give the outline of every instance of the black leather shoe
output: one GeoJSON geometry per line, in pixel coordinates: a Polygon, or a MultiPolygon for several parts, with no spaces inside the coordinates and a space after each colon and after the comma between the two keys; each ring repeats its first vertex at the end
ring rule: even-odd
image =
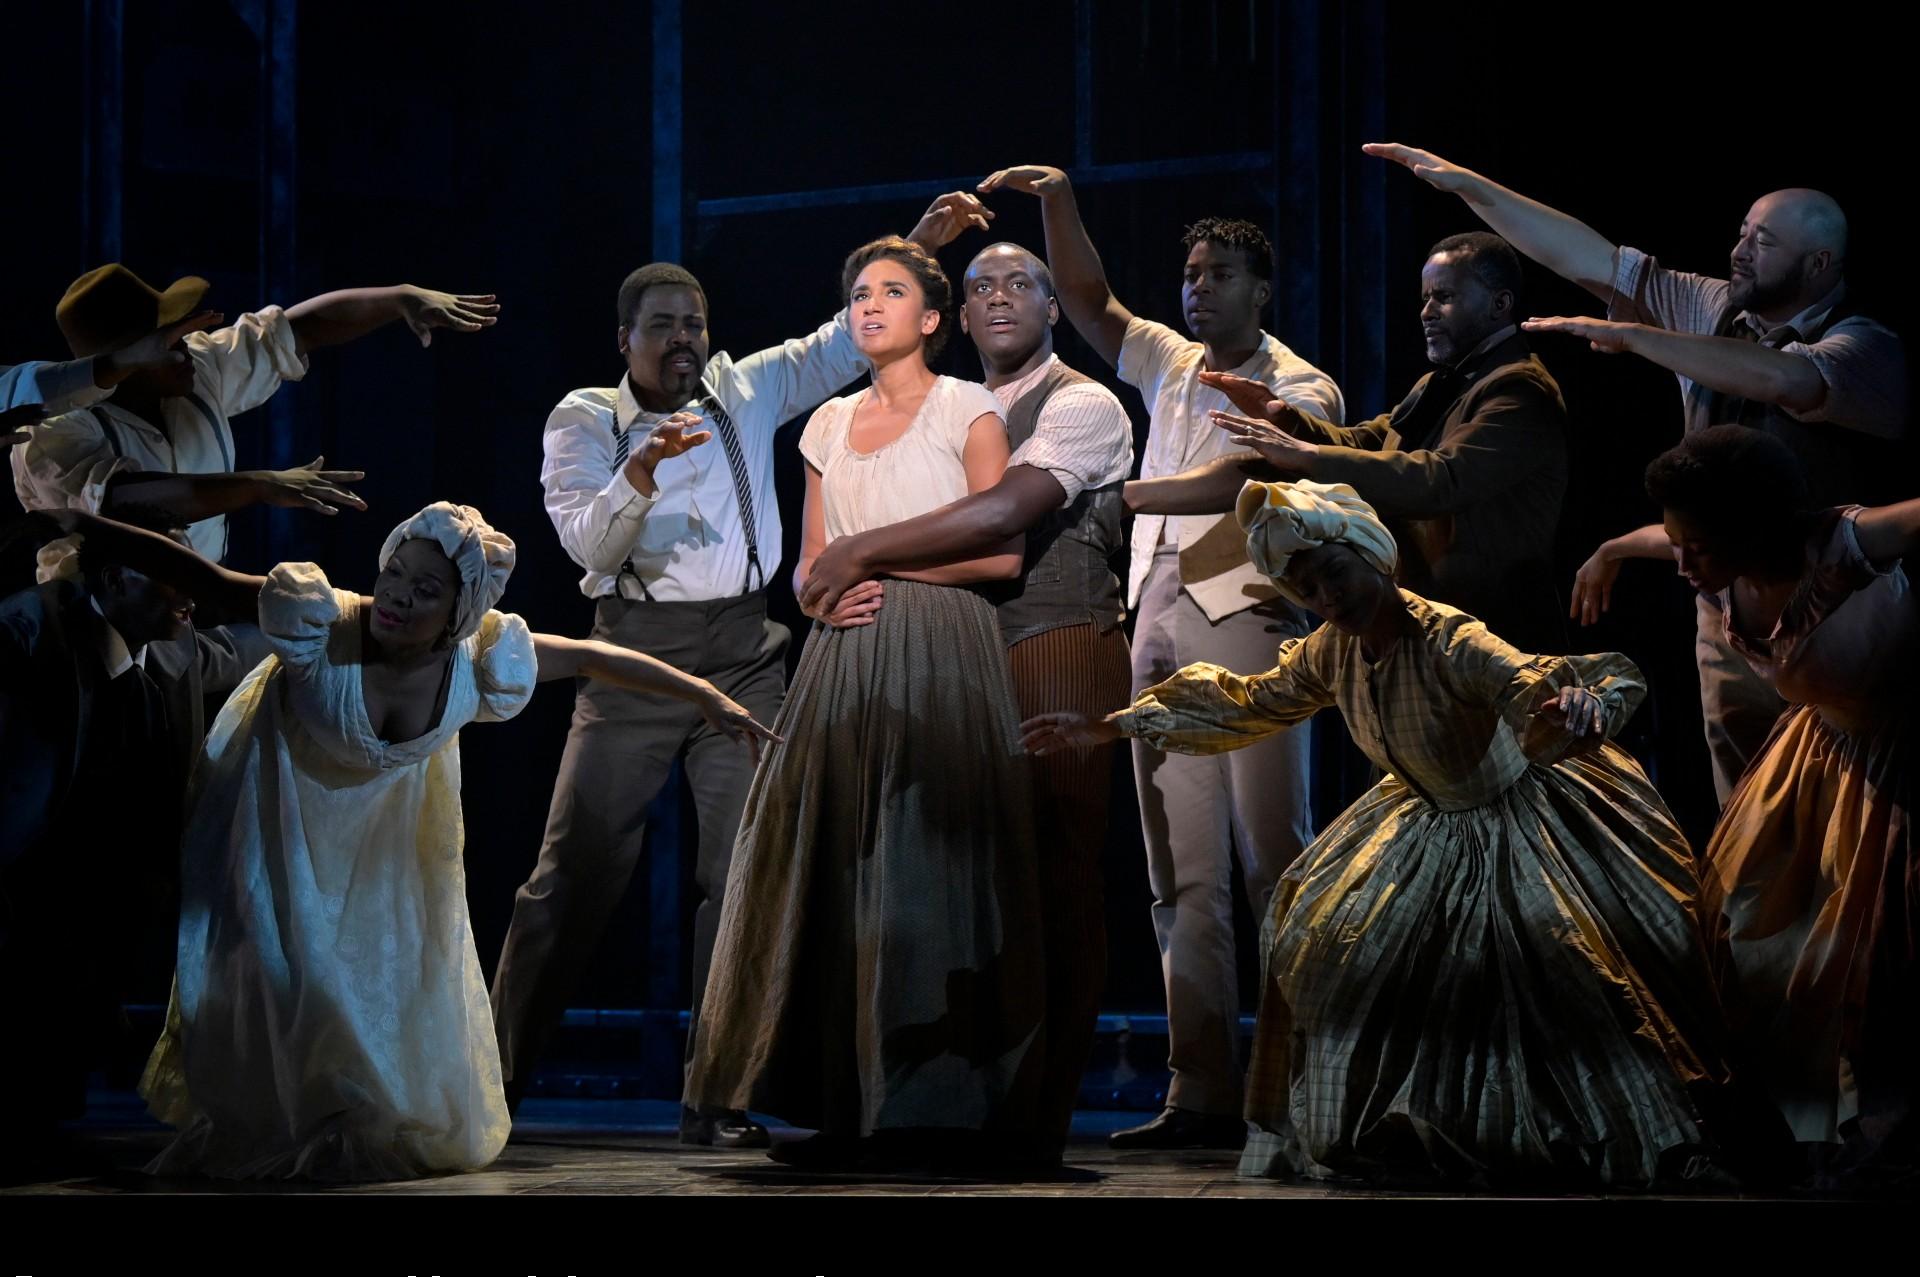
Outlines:
{"type": "Polygon", "coordinates": [[[1108,1141],[1110,1147],[1116,1149],[1242,1149],[1246,1140],[1246,1124],[1239,1116],[1204,1114],[1169,1106],[1152,1120],[1142,1125],[1112,1133],[1108,1141]]]}
{"type": "Polygon", "coordinates": [[[769,1159],[797,1170],[820,1172],[842,1172],[854,1170],[859,1163],[862,1151],[862,1141],[822,1134],[817,1134],[798,1140],[788,1140],[773,1146],[768,1153],[769,1159]]]}
{"type": "Polygon", "coordinates": [[[700,1113],[683,1106],[680,1125],[680,1143],[721,1148],[767,1148],[771,1142],[767,1129],[751,1120],[744,1112],[731,1110],[711,1113],[700,1113]]]}

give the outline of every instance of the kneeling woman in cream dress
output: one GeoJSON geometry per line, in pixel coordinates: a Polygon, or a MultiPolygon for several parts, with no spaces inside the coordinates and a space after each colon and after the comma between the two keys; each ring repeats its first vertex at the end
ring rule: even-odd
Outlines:
{"type": "Polygon", "coordinates": [[[532,633],[518,616],[494,611],[514,562],[514,545],[470,508],[439,502],[398,526],[386,541],[372,597],[335,589],[315,564],[281,563],[265,578],[229,572],[165,538],[74,512],[59,512],[67,529],[111,540],[115,558],[231,614],[255,608],[272,654],[241,683],[215,721],[190,784],[174,1000],[141,1087],[154,1113],[181,1131],[148,1169],[157,1174],[388,1180],[484,1166],[499,1154],[509,1130],[493,1024],[470,929],[465,895],[458,730],[468,722],[510,719],[528,702],[536,682],[585,675],[686,698],[737,740],[771,736],[712,685],[637,653],[600,643],[532,633]]]}
{"type": "Polygon", "coordinates": [[[1701,1169],[1706,1138],[1697,1105],[1715,1102],[1720,1028],[1694,903],[1697,890],[1689,847],[1638,764],[1610,741],[1645,692],[1637,669],[1624,656],[1542,657],[1516,651],[1469,615],[1393,587],[1396,546],[1374,512],[1345,485],[1249,484],[1237,506],[1253,562],[1328,623],[1280,647],[1274,669],[1245,677],[1205,663],[1189,666],[1104,721],[1054,713],[1023,725],[1036,752],[1133,735],[1164,749],[1201,754],[1229,751],[1337,705],[1359,747],[1388,774],[1309,846],[1276,890],[1265,934],[1264,983],[1248,1090],[1248,1115],[1259,1128],[1243,1156],[1242,1173],[1639,1185],[1701,1169]]]}

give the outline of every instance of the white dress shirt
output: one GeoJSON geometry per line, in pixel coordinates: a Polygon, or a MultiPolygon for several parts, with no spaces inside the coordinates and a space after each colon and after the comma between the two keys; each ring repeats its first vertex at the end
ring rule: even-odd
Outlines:
{"type": "MultiPolygon", "coordinates": [[[[1223,393],[1199,382],[1196,375],[1204,369],[1204,345],[1158,323],[1134,317],[1126,329],[1116,370],[1122,379],[1140,390],[1152,414],[1141,473],[1142,479],[1178,474],[1230,453],[1253,454],[1230,443],[1226,433],[1210,421],[1209,410],[1238,411],[1223,393]]],[[[1162,534],[1182,552],[1181,584],[1213,622],[1279,595],[1269,580],[1245,559],[1243,538],[1230,515],[1177,516],[1137,515],[1132,534],[1127,606],[1136,610],[1143,584],[1162,534]]],[[[1276,396],[1334,424],[1344,424],[1344,401],[1335,381],[1263,331],[1259,348],[1246,362],[1228,372],[1265,383],[1276,396]]]]}
{"type": "MultiPolygon", "coordinates": [[[[187,335],[183,346],[194,366],[193,394],[161,400],[165,431],[111,401],[49,419],[36,426],[28,443],[14,447],[11,459],[16,495],[26,509],[78,508],[98,513],[110,479],[125,473],[158,471],[185,475],[231,473],[234,469],[234,446],[230,418],[266,402],[284,381],[298,381],[308,369],[283,309],[271,305],[219,330],[187,335]]],[[[226,517],[217,516],[192,524],[187,534],[192,548],[209,559],[221,560],[226,548],[226,517]]]]}
{"type": "MultiPolygon", "coordinates": [[[[1025,465],[1049,471],[1066,492],[1062,507],[1070,506],[1084,490],[1125,480],[1132,470],[1132,424],[1116,395],[1098,381],[1073,382],[1054,390],[1042,407],[1031,435],[1011,456],[1008,466],[1025,465]]],[[[1051,353],[1047,360],[1017,380],[992,389],[1004,416],[1051,371],[1059,359],[1051,353]]]]}
{"type": "MultiPolygon", "coordinates": [[[[668,414],[643,411],[624,376],[618,387],[575,389],[553,409],[544,431],[542,475],[546,509],[569,556],[586,571],[579,585],[586,596],[642,597],[637,581],[620,573],[627,561],[655,601],[702,601],[736,596],[766,584],[757,576],[749,583],[749,558],[740,505],[717,425],[712,440],[656,466],[654,497],[639,495],[615,461],[616,430],[626,435],[633,452],[668,414]]],[[[734,424],[750,483],[761,566],[770,577],[777,569],[784,544],[774,476],[774,436],[780,425],[822,402],[867,370],[842,312],[814,332],[735,361],[724,351],[711,356],[701,377],[734,424]]],[[[706,409],[696,401],[684,409],[707,417],[706,409]]]]}

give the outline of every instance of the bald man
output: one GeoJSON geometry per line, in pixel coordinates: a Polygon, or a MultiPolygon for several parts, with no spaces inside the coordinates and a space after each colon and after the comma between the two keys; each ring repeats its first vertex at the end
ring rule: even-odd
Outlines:
{"type": "MultiPolygon", "coordinates": [[[[1747,212],[1732,250],[1728,279],[1671,271],[1638,249],[1615,245],[1589,226],[1428,152],[1394,144],[1368,144],[1366,153],[1402,164],[1431,186],[1459,195],[1471,210],[1524,254],[1607,302],[1607,319],[1551,317],[1526,322],[1526,330],[1564,333],[1588,339],[1598,351],[1635,353],[1674,372],[1680,381],[1687,433],[1718,424],[1739,423],[1779,437],[1796,454],[1807,472],[1812,498],[1822,505],[1876,502],[1899,465],[1895,444],[1906,431],[1907,395],[1903,346],[1896,334],[1852,308],[1846,290],[1847,221],[1839,205],[1825,193],[1796,187],[1763,195],[1747,212]]],[[[1768,733],[1783,704],[1726,642],[1719,607],[1704,597],[1699,602],[1696,653],[1717,793],[1722,804],[1768,733]]],[[[1573,592],[1573,613],[1590,624],[1604,608],[1622,559],[1667,546],[1663,530],[1650,526],[1604,543],[1580,570],[1573,592]]]]}

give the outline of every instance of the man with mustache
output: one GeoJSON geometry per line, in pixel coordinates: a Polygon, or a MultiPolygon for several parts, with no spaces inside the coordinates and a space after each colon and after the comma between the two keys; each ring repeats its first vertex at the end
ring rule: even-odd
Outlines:
{"type": "MultiPolygon", "coordinates": [[[[1408,590],[1467,611],[1523,651],[1564,651],[1565,629],[1552,578],[1552,551],[1567,478],[1566,412],[1559,387],[1518,331],[1521,264],[1512,247],[1494,235],[1477,232],[1447,237],[1434,246],[1421,269],[1421,317],[1427,359],[1434,366],[1389,413],[1345,428],[1277,399],[1256,381],[1203,371],[1199,379],[1232,397],[1242,412],[1213,414],[1233,442],[1256,449],[1268,466],[1258,477],[1348,484],[1383,516],[1401,548],[1400,581],[1408,590]]],[[[1181,513],[1230,510],[1249,469],[1243,459],[1228,457],[1184,476],[1127,484],[1126,500],[1132,510],[1181,513]]]]}
{"type": "MultiPolygon", "coordinates": [[[[545,427],[542,475],[547,510],[569,555],[584,571],[580,589],[595,602],[594,638],[634,649],[706,678],[764,722],[774,722],[784,698],[787,629],[768,618],[766,588],[782,556],[782,525],[775,490],[774,435],[783,423],[816,406],[865,371],[843,311],[814,331],[737,361],[725,352],[710,353],[707,298],[697,278],[678,265],[656,261],[629,274],[617,293],[617,346],[626,366],[618,386],[575,389],[554,408],[545,427]]],[[[691,1006],[699,1013],[735,839],[755,760],[678,701],[587,681],[580,687],[537,864],[519,892],[491,990],[508,1103],[517,1106],[629,880],[641,849],[647,809],[677,760],[684,760],[698,821],[691,1006]]],[[[767,1132],[741,1112],[701,1113],[682,1108],[680,1138],[687,1144],[764,1148],[767,1132]]]]}
{"type": "MultiPolygon", "coordinates": [[[[1673,371],[1680,382],[1687,434],[1718,424],[1743,424],[1781,438],[1801,461],[1816,506],[1876,502],[1900,468],[1895,442],[1907,432],[1907,386],[1903,345],[1891,330],[1860,313],[1848,296],[1845,272],[1848,230],[1844,212],[1828,194],[1808,189],[1780,189],[1756,199],[1739,226],[1727,280],[1672,270],[1638,249],[1617,245],[1583,223],[1426,151],[1395,144],[1368,144],[1366,153],[1401,164],[1435,188],[1453,193],[1518,250],[1599,297],[1610,308],[1606,319],[1552,317],[1529,321],[1526,328],[1585,337],[1598,351],[1635,353],[1673,371]]],[[[1712,599],[1699,600],[1696,651],[1708,744],[1721,803],[1772,727],[1784,704],[1726,641],[1721,610],[1712,599]]],[[[1575,578],[1574,613],[1590,624],[1606,606],[1623,558],[1665,556],[1666,534],[1654,524],[1600,546],[1575,578]]]]}

